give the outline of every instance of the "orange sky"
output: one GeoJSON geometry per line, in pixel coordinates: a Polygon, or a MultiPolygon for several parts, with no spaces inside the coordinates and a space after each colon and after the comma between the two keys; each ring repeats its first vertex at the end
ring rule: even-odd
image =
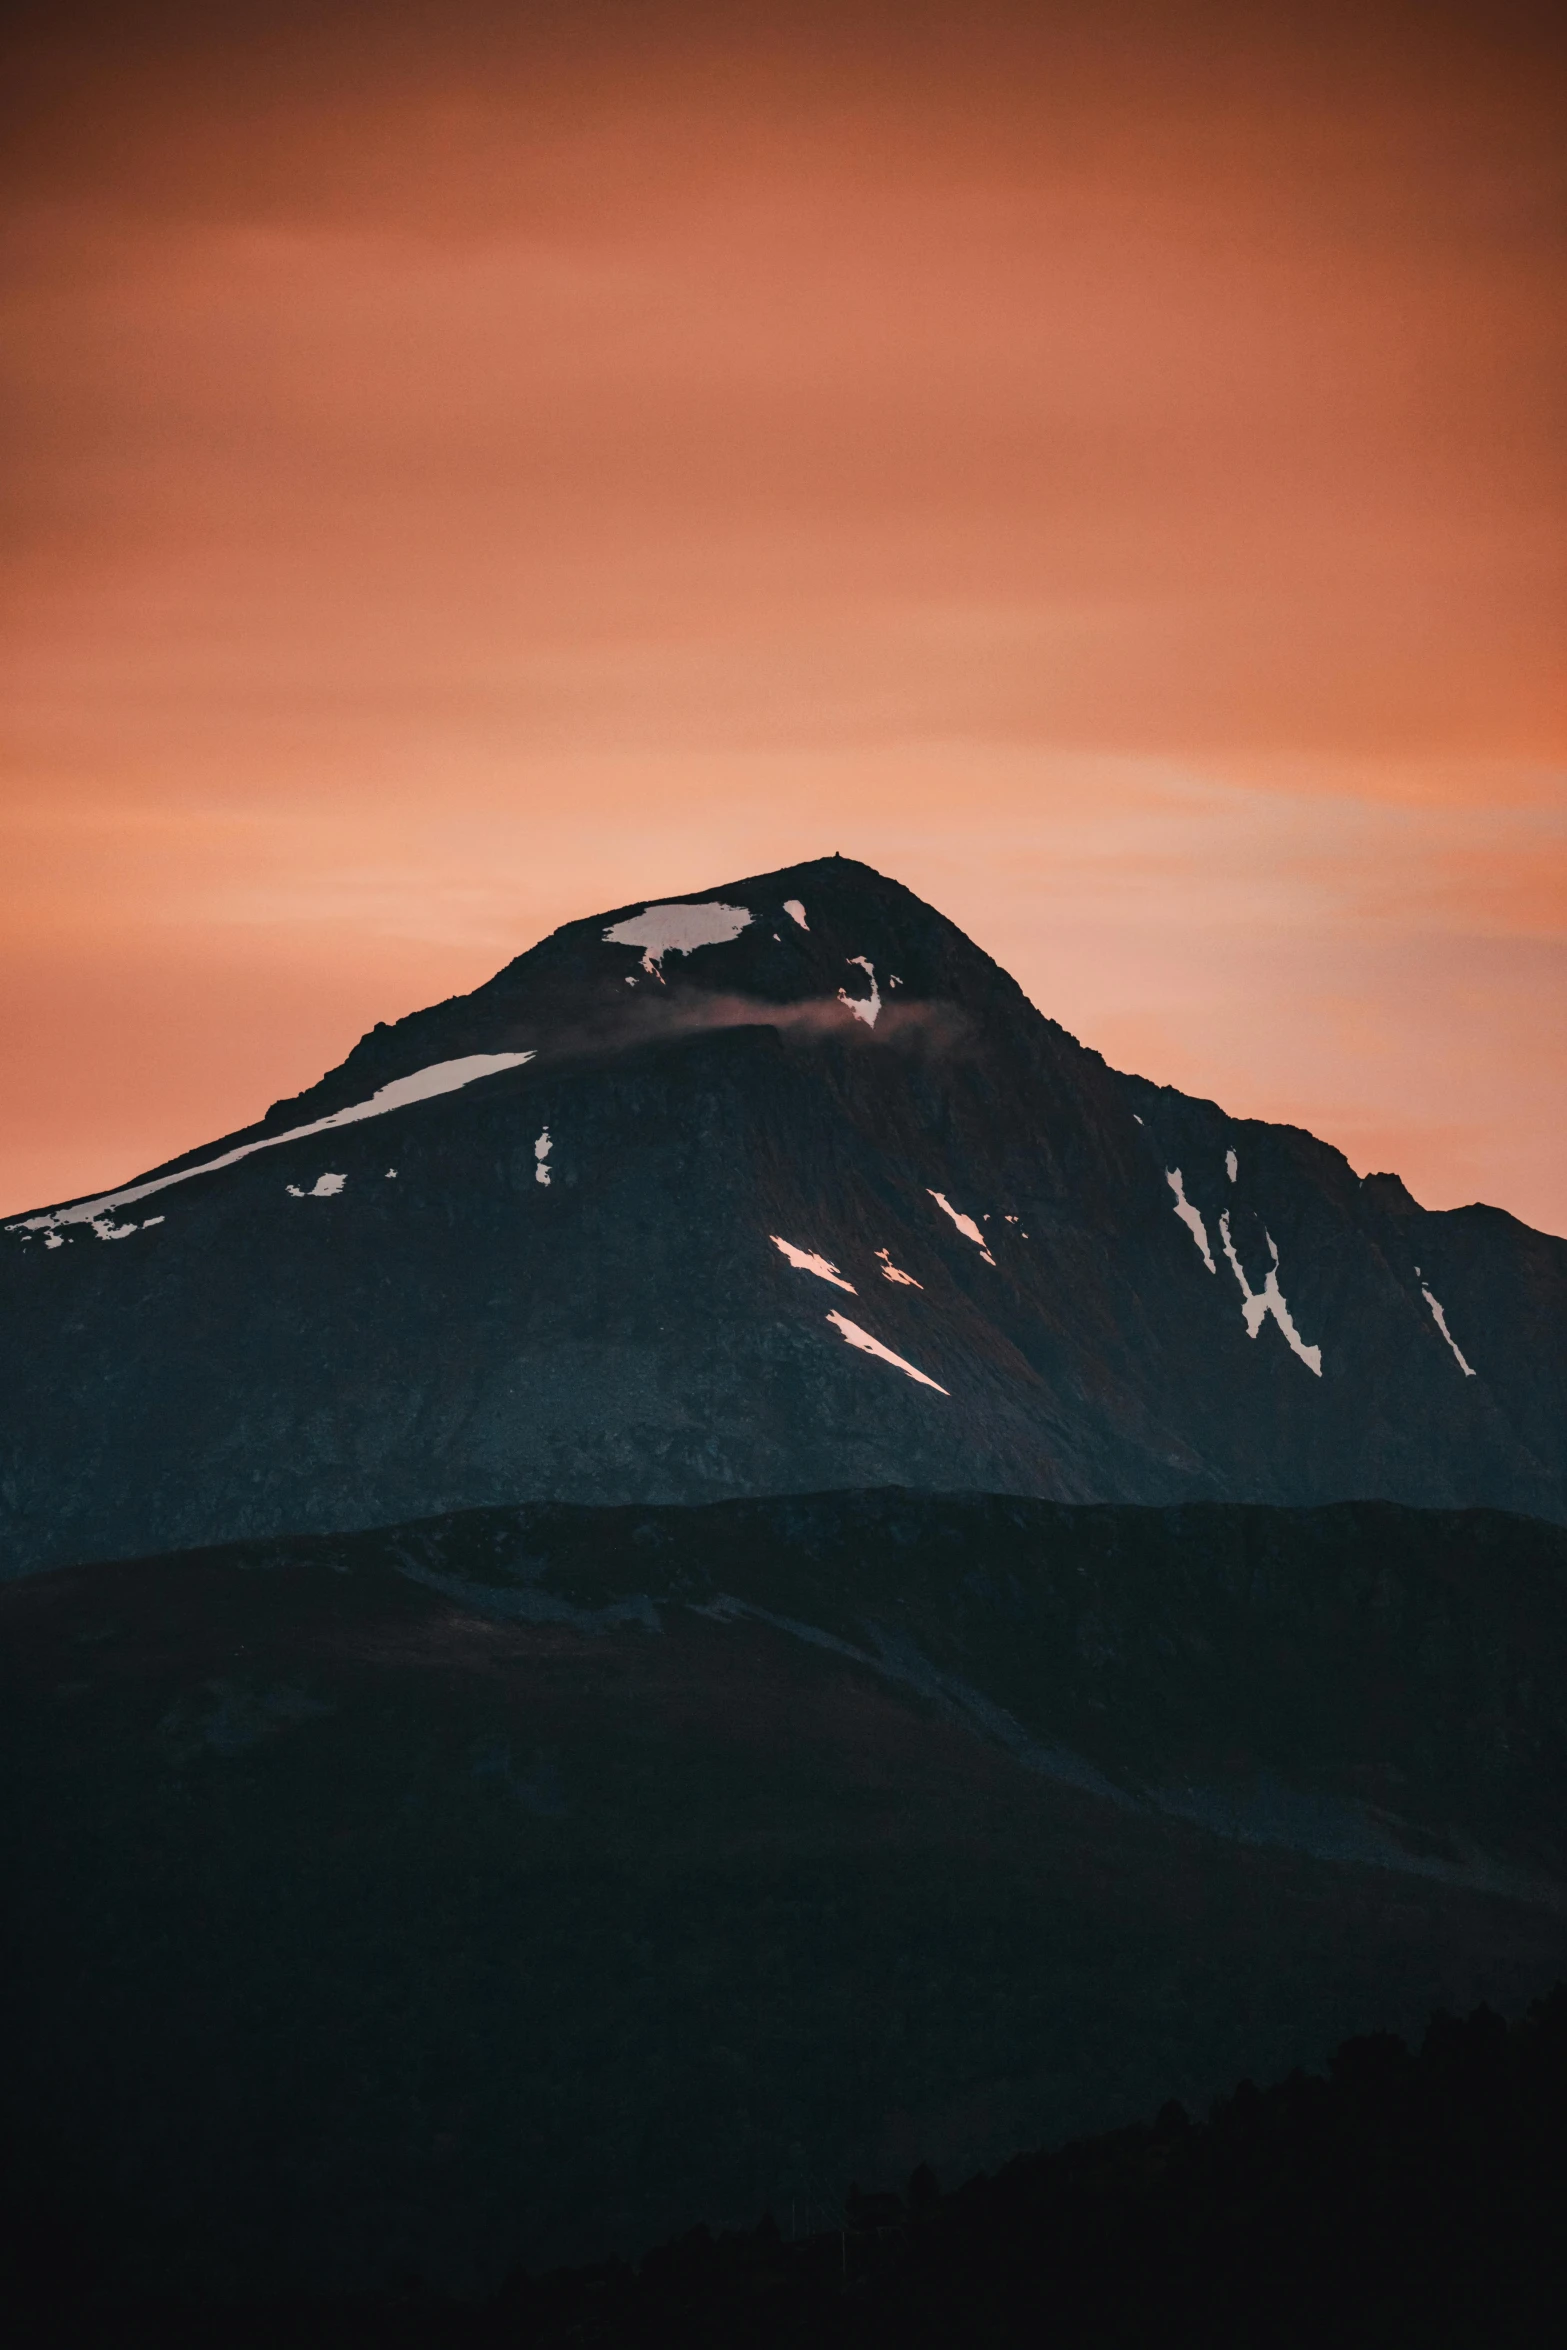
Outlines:
{"type": "Polygon", "coordinates": [[[426,6],[85,10],[61,0],[26,17],[6,75],[5,616],[0,1210],[97,1188],[247,1119],[321,1073],[373,1022],[469,986],[563,918],[840,848],[907,880],[1009,965],[1040,1005],[1119,1064],[1320,1133],[1440,1206],[1483,1197],[1567,1233],[1563,698],[1567,75],[1540,18],[1504,7],[880,7],[426,6]]]}

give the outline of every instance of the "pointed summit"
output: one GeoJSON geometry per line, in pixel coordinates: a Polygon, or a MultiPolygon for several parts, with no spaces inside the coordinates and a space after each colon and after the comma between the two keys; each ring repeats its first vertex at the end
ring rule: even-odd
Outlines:
{"type": "Polygon", "coordinates": [[[12,1220],[0,1238],[7,1365],[0,1541],[7,1570],[275,1532],[368,1526],[464,1506],[537,1500],[663,1502],[877,1484],[986,1489],[1081,1501],[1394,1499],[1496,1505],[1565,1517],[1567,1248],[1484,1209],[1437,1216],[1297,1130],[1229,1119],[1216,1107],[1117,1073],[1032,1007],[1014,981],[940,913],[873,868],[838,855],[569,922],[472,992],[370,1032],[336,1071],[246,1128],[99,1197],[12,1220]]]}

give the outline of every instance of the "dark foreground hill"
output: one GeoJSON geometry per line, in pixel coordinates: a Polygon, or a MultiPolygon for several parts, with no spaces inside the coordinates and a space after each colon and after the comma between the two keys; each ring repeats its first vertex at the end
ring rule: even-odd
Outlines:
{"type": "Polygon", "coordinates": [[[1198,2125],[1172,2100],[1153,2122],[1013,2161],[944,2198],[928,2166],[915,2171],[903,2196],[850,2194],[839,2236],[792,2243],[765,2222],[747,2237],[697,2230],[644,2258],[638,2270],[513,2281],[484,2312],[428,2312],[427,2340],[524,2349],[763,2350],[941,2350],[1061,2344],[1063,2350],[1132,2350],[1133,2345],[1202,2343],[1204,2350],[1321,2350],[1321,2346],[1545,2346],[1567,2328],[1567,1990],[1560,1987],[1511,2030],[1492,2010],[1433,2018],[1416,2057],[1395,2034],[1362,2035],[1339,2046],[1323,2079],[1299,2070],[1263,2093],[1246,2079],[1198,2125]]]}
{"type": "Polygon", "coordinates": [[[1428,1214],[1393,1176],[1357,1177],[1337,1150],[1115,1071],[1030,1005],[1015,982],[937,911],[866,866],[829,858],[682,900],[571,922],[472,993],[370,1033],[338,1069],[252,1126],[102,1196],[16,1218],[0,1232],[0,1573],[306,1529],[367,1527],[482,1504],[671,1502],[893,1484],[1026,1493],[1068,1502],[1397,1500],[1420,1506],[1487,1505],[1567,1521],[1567,1246],[1487,1207],[1428,1214]]]}
{"type": "Polygon", "coordinates": [[[1417,2028],[1433,2008],[1520,2007],[1567,1970],[1567,1531],[1500,1513],[1188,1506],[1164,1511],[882,1491],[683,1508],[489,1510],[401,1528],[59,1571],[0,1593],[0,1876],[10,2208],[85,2212],[104,2289],[211,2295],[380,2290],[401,2275],[481,2296],[511,2270],[633,2254],[695,2221],[750,2228],[764,2209],[816,2226],[852,2181],[882,2189],[928,2160],[949,2180],[1029,2146],[1125,2124],[1173,2095],[1198,2110],[1241,2074],[1273,2079],[1355,2031],[1417,2028]]]}
{"type": "Polygon", "coordinates": [[[836,2227],[804,2233],[766,2213],[754,2228],[714,2232],[700,2224],[631,2263],[509,2277],[495,2296],[468,2304],[413,2289],[335,2300],[215,2305],[95,2294],[81,2276],[82,2229],[65,2214],[38,2215],[0,2279],[0,2307],[20,2337],[167,2350],[431,2350],[942,2350],[1048,2344],[1074,2350],[1201,2342],[1206,2350],[1318,2350],[1323,2343],[1409,2350],[1517,2350],[1558,2342],[1567,2323],[1567,1986],[1510,2027],[1490,2009],[1433,2017],[1417,2054],[1385,2032],[1343,2042],[1322,2077],[1299,2070],[1262,2093],[1246,2079],[1201,2122],[1169,2100],[1153,2121],[1011,2161],[945,2195],[929,2166],[918,2166],[902,2193],[850,2191],[836,2227]]]}

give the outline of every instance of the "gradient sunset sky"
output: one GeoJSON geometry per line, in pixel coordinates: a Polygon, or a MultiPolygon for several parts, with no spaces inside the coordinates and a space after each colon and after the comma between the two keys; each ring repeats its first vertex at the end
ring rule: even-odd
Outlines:
{"type": "Polygon", "coordinates": [[[5,629],[0,1210],[94,1190],[247,1121],[339,1060],[366,1027],[475,984],[563,919],[841,849],[901,878],[961,923],[1053,1015],[1116,1064],[1320,1134],[1438,1207],[1483,1198],[1567,1234],[1567,793],[1562,762],[1567,420],[1567,72],[1546,12],[1486,7],[751,6],[71,7],[13,15],[5,83],[5,629]]]}

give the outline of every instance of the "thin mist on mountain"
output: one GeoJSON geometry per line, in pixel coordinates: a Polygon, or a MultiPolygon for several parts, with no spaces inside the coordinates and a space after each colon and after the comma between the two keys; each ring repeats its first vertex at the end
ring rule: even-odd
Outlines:
{"type": "Polygon", "coordinates": [[[1358,1179],[1340,1153],[1299,1130],[1252,1121],[1114,1069],[1031,1006],[1013,981],[936,910],[860,863],[830,858],[566,925],[473,992],[371,1032],[338,1069],[255,1124],[101,1196],[11,1219],[0,1236],[5,1391],[0,1414],[0,1556],[4,1572],[301,1530],[346,1529],[516,1501],[689,1503],[772,1493],[890,1485],[1008,1492],[1066,1502],[1391,1500],[1567,1517],[1567,1246],[1487,1207],[1424,1212],[1393,1175],[1358,1179]]]}

